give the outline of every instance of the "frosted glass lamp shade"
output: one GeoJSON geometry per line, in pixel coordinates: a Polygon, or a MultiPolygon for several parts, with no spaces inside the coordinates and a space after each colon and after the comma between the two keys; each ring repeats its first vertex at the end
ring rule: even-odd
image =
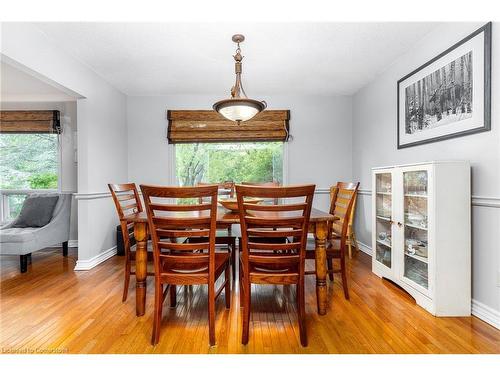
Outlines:
{"type": "Polygon", "coordinates": [[[241,98],[233,98],[219,101],[213,105],[213,109],[219,113],[224,117],[229,120],[238,122],[243,121],[249,120],[262,111],[266,108],[266,103],[251,99],[241,98]]]}

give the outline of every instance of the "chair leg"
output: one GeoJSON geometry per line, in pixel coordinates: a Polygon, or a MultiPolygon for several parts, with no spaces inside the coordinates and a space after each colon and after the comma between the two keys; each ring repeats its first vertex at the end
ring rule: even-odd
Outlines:
{"type": "Polygon", "coordinates": [[[327,256],[327,262],[328,274],[330,281],[332,281],[334,280],[333,269],[333,258],[327,256]]]}
{"type": "Polygon", "coordinates": [[[153,324],[152,341],[152,345],[156,345],[159,341],[160,332],[161,324],[162,311],[163,299],[163,285],[155,280],[155,294],[154,311],[153,324]]]}
{"type": "Polygon", "coordinates": [[[26,254],[27,256],[27,258],[28,264],[32,264],[32,253],[26,254]]]}
{"type": "Polygon", "coordinates": [[[351,234],[350,238],[352,245],[354,248],[357,253],[359,250],[357,243],[357,238],[356,240],[355,232],[353,231],[351,231],[351,234]]]}
{"type": "Polygon", "coordinates": [[[251,283],[247,282],[246,277],[243,277],[243,281],[245,285],[243,313],[243,321],[242,340],[242,344],[244,345],[248,344],[249,338],[249,326],[250,316],[251,294],[251,283]]]}
{"type": "Polygon", "coordinates": [[[239,293],[240,307],[243,307],[244,305],[244,294],[243,275],[241,263],[239,263],[239,293]]]}
{"type": "Polygon", "coordinates": [[[20,272],[23,273],[27,272],[28,256],[29,255],[20,255],[20,272]]]}
{"type": "Polygon", "coordinates": [[[304,282],[301,283],[297,284],[297,304],[298,318],[300,338],[301,345],[305,347],[308,345],[305,317],[305,299],[304,282]]]}
{"type": "Polygon", "coordinates": [[[63,243],[62,241],[63,255],[65,257],[69,256],[68,255],[68,241],[64,241],[63,243]]]}
{"type": "Polygon", "coordinates": [[[226,308],[228,309],[230,308],[231,298],[231,290],[230,286],[231,280],[231,266],[232,265],[228,264],[225,269],[225,300],[226,308]]]}
{"type": "Polygon", "coordinates": [[[170,307],[172,308],[176,307],[176,285],[170,285],[170,307]]]}
{"type": "Polygon", "coordinates": [[[124,287],[122,299],[122,302],[125,302],[127,300],[131,271],[131,262],[129,253],[127,253],[126,256],[125,274],[124,281],[124,287]]]}
{"type": "Polygon", "coordinates": [[[341,252],[340,263],[341,269],[342,283],[344,294],[346,300],[349,300],[349,296],[347,280],[346,269],[345,254],[345,250],[341,252]]]}
{"type": "Polygon", "coordinates": [[[210,346],[214,346],[216,341],[215,338],[215,286],[214,284],[209,282],[208,289],[208,308],[209,330],[209,342],[210,346]]]}
{"type": "Polygon", "coordinates": [[[237,252],[236,245],[236,239],[233,237],[231,241],[231,256],[232,272],[232,276],[233,280],[235,280],[236,270],[236,250],[237,252]]]}
{"type": "Polygon", "coordinates": [[[349,259],[352,259],[352,242],[350,238],[347,241],[348,249],[348,253],[349,259]]]}

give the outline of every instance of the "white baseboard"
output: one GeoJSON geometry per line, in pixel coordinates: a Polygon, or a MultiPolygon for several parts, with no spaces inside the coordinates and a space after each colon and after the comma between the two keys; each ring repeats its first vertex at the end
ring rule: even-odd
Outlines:
{"type": "Polygon", "coordinates": [[[78,247],[78,240],[69,240],[68,243],[68,247],[74,248],[72,247],[78,247]]]}
{"type": "Polygon", "coordinates": [[[371,246],[369,246],[359,241],[357,241],[358,248],[363,252],[371,256],[372,256],[372,250],[371,246]]]}
{"type": "Polygon", "coordinates": [[[491,325],[496,328],[500,330],[500,311],[495,310],[488,306],[480,302],[473,299],[472,302],[472,315],[473,315],[491,325]]]}
{"type": "Polygon", "coordinates": [[[117,247],[115,246],[105,251],[90,259],[86,260],[77,260],[76,265],[74,269],[76,271],[84,271],[89,270],[113,256],[116,255],[117,251],[117,247]]]}

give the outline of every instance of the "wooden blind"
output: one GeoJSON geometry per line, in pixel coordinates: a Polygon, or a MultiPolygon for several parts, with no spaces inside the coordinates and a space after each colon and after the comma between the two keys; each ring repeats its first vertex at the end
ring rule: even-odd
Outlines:
{"type": "Polygon", "coordinates": [[[0,113],[0,133],[61,133],[60,118],[60,112],[56,110],[37,110],[29,111],[7,110],[2,110],[0,113]]]}
{"type": "Polygon", "coordinates": [[[167,113],[168,123],[168,139],[169,143],[225,142],[273,141],[287,141],[289,132],[289,110],[266,110],[260,113],[250,120],[238,124],[224,118],[219,114],[212,110],[169,110],[167,113]]]}

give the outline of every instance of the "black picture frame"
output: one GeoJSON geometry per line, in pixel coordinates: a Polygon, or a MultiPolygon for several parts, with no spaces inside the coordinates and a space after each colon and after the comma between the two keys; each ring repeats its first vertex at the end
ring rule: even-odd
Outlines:
{"type": "Polygon", "coordinates": [[[487,23],[440,54],[432,59],[397,81],[397,149],[401,149],[431,143],[487,131],[491,131],[491,56],[492,22],[487,23]],[[429,65],[445,56],[455,49],[481,33],[484,33],[484,121],[483,126],[476,128],[436,137],[404,144],[400,145],[400,84],[404,81],[429,65]]]}

